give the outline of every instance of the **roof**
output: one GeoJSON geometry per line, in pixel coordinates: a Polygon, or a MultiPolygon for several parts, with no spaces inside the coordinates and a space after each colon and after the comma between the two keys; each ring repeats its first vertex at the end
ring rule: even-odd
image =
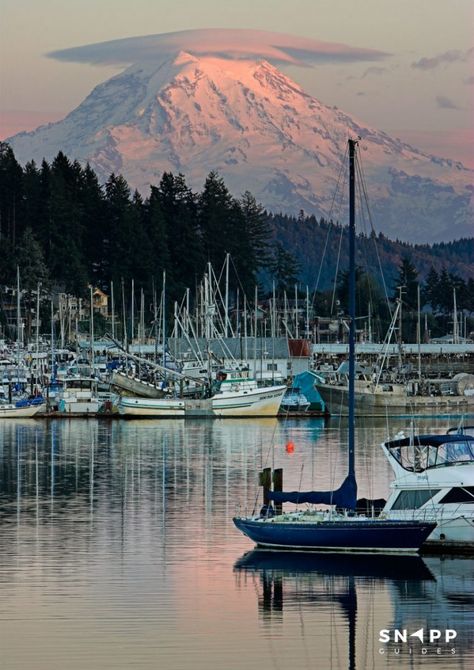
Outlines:
{"type": "Polygon", "coordinates": [[[208,343],[205,338],[197,338],[197,340],[192,340],[192,347],[185,338],[169,338],[167,341],[169,352],[177,358],[181,358],[186,354],[192,353],[192,351],[199,351],[204,355],[209,348],[213,355],[219,358],[227,358],[231,357],[238,360],[245,358],[245,352],[249,360],[254,359],[255,353],[258,359],[264,358],[268,360],[275,359],[287,359],[289,355],[288,343],[286,338],[257,338],[255,343],[255,338],[251,337],[243,338],[223,338],[211,340],[208,343]]]}
{"type": "Polygon", "coordinates": [[[462,441],[474,443],[474,437],[463,433],[452,433],[448,434],[435,434],[417,435],[400,439],[398,439],[386,442],[385,445],[388,449],[393,449],[412,445],[419,446],[439,446],[443,444],[456,443],[462,441]]]}

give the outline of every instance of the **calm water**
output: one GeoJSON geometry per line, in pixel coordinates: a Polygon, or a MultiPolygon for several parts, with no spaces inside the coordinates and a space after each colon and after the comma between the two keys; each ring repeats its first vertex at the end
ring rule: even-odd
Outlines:
{"type": "MultiPolygon", "coordinates": [[[[265,464],[284,468],[285,488],[338,485],[345,470],[345,429],[314,419],[295,420],[114,422],[88,420],[0,421],[0,669],[88,670],[146,668],[169,670],[219,670],[305,668],[468,668],[474,666],[473,560],[460,558],[378,559],[343,557],[289,557],[277,553],[251,552],[252,544],[235,530],[230,519],[238,508],[251,510],[257,498],[256,473],[265,464]],[[421,644],[379,644],[379,629],[407,628],[411,632],[422,628],[457,629],[455,643],[426,646],[426,655],[421,654],[421,644]],[[290,439],[295,445],[294,454],[286,454],[285,445],[290,439]]],[[[357,428],[359,496],[385,497],[392,474],[377,444],[407,425],[401,420],[387,427],[384,422],[357,428]]],[[[419,429],[446,429],[446,422],[420,422],[419,429]]]]}

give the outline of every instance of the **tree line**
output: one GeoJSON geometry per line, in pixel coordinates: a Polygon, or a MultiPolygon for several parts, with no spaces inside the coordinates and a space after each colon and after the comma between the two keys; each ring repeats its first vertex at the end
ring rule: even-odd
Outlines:
{"type": "MultiPolygon", "coordinates": [[[[153,282],[160,283],[162,272],[166,270],[168,299],[180,299],[187,287],[193,293],[209,262],[218,271],[229,252],[233,266],[229,286],[252,298],[256,283],[270,294],[274,283],[276,293],[293,292],[296,282],[309,287],[317,314],[325,316],[345,307],[347,277],[346,228],[335,223],[300,213],[298,217],[267,213],[250,192],[234,198],[217,172],[210,172],[200,193],[195,193],[188,186],[184,175],[165,172],[157,185],[152,185],[146,197],[132,190],[123,176],[112,174],[103,186],[89,165],[83,166],[60,152],[50,164],[45,161],[39,166],[32,161],[21,167],[8,143],[0,144],[0,284],[13,285],[16,280],[16,266],[21,268],[22,287],[34,289],[38,282],[77,296],[86,296],[88,283],[108,291],[112,280],[116,285],[133,280],[150,295],[153,282]]],[[[422,283],[421,304],[442,315],[451,312],[455,287],[459,310],[473,311],[473,261],[474,245],[472,239],[430,246],[394,242],[379,234],[359,235],[357,288],[361,313],[369,307],[385,322],[389,319],[387,300],[396,298],[396,286],[403,286],[403,301],[414,310],[414,288],[422,283]],[[379,265],[386,274],[385,280],[376,274],[379,265]],[[447,263],[440,268],[441,259],[447,263]]]]}

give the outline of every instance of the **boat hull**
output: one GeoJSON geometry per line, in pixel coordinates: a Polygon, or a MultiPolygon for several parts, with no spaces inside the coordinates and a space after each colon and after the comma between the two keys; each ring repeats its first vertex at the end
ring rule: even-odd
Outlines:
{"type": "Polygon", "coordinates": [[[436,524],[405,521],[390,521],[369,519],[356,521],[323,521],[316,523],[295,522],[291,523],[272,520],[255,520],[235,517],[233,520],[236,527],[259,546],[275,549],[306,551],[334,551],[371,553],[375,552],[390,553],[416,553],[433,529],[436,524]]]}
{"type": "Polygon", "coordinates": [[[176,399],[166,398],[162,399],[122,398],[118,405],[119,415],[130,418],[224,418],[273,417],[277,416],[282,398],[286,390],[286,386],[257,389],[243,393],[228,391],[217,394],[211,398],[194,400],[188,399],[176,399]]]}
{"type": "Polygon", "coordinates": [[[278,386],[276,387],[259,388],[248,392],[244,394],[237,392],[227,392],[213,396],[210,400],[213,415],[219,417],[275,417],[278,413],[282,399],[286,391],[286,386],[278,386]]]}
{"type": "Polygon", "coordinates": [[[0,418],[30,418],[34,416],[39,413],[43,406],[44,405],[32,405],[25,407],[11,407],[13,406],[0,407],[0,418]]]}
{"type": "MultiPolygon", "coordinates": [[[[355,398],[355,415],[367,417],[408,416],[449,416],[466,415],[474,413],[474,396],[435,396],[431,397],[419,396],[409,396],[399,393],[362,391],[356,389],[355,398]]],[[[327,411],[334,416],[347,416],[349,411],[348,391],[347,386],[341,386],[330,384],[318,384],[317,388],[324,401],[327,411]]]]}
{"type": "Polygon", "coordinates": [[[171,399],[121,398],[118,407],[119,414],[127,418],[184,418],[184,401],[171,399]]]}

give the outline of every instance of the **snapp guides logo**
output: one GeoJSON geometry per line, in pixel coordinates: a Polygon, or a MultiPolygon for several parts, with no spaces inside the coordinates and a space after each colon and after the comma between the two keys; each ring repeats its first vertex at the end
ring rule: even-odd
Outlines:
{"type": "Polygon", "coordinates": [[[406,629],[380,629],[378,641],[384,645],[379,648],[379,654],[383,655],[391,653],[397,655],[407,654],[412,655],[418,654],[423,655],[434,654],[439,655],[446,654],[455,655],[456,651],[453,642],[457,636],[457,631],[453,629],[427,629],[421,628],[411,633],[406,629]]]}

